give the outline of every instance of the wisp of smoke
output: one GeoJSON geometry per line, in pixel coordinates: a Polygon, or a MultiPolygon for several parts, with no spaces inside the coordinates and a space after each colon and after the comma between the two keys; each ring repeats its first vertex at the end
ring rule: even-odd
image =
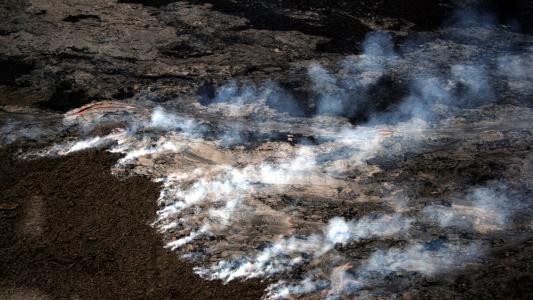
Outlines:
{"type": "Polygon", "coordinates": [[[473,189],[468,193],[463,201],[452,203],[451,207],[441,206],[431,206],[424,208],[424,213],[431,219],[438,222],[441,227],[448,227],[453,226],[468,229],[472,229],[482,233],[497,230],[505,230],[509,225],[509,217],[520,208],[520,204],[516,201],[507,197],[506,193],[507,187],[501,183],[495,183],[493,187],[481,187],[473,189]]]}

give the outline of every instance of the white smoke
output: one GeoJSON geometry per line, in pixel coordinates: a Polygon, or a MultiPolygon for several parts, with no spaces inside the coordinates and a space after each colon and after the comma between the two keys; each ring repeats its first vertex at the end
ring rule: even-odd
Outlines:
{"type": "Polygon", "coordinates": [[[371,278],[373,275],[378,274],[383,277],[393,272],[418,272],[425,275],[430,276],[434,275],[439,272],[444,272],[452,268],[460,268],[464,267],[464,263],[469,261],[479,255],[478,245],[473,244],[464,246],[460,245],[446,244],[436,250],[430,250],[422,244],[414,244],[402,249],[395,248],[387,250],[379,250],[368,259],[359,270],[360,275],[360,280],[365,280],[365,275],[371,278]]]}
{"type": "Polygon", "coordinates": [[[379,237],[389,237],[407,233],[412,220],[404,218],[397,214],[395,215],[385,215],[374,218],[365,217],[355,222],[348,222],[341,218],[335,218],[329,221],[322,234],[315,234],[305,237],[293,237],[281,239],[252,257],[242,257],[236,260],[218,262],[216,265],[206,268],[199,268],[195,269],[203,276],[212,279],[221,279],[227,282],[239,278],[247,279],[261,277],[269,277],[275,274],[293,269],[299,265],[312,263],[314,261],[324,260],[323,256],[334,249],[334,245],[379,237]]]}
{"type": "Polygon", "coordinates": [[[194,120],[187,118],[180,117],[174,114],[169,113],[160,107],[156,107],[153,111],[151,115],[150,122],[148,127],[158,128],[166,130],[178,130],[190,135],[197,132],[201,129],[200,125],[195,122],[194,120]]]}
{"type": "Polygon", "coordinates": [[[442,206],[434,206],[426,207],[423,211],[428,218],[438,222],[441,227],[449,227],[453,226],[468,229],[473,229],[479,232],[484,233],[491,231],[506,229],[509,224],[509,217],[521,207],[518,202],[508,198],[505,192],[507,188],[502,184],[495,183],[493,187],[484,187],[476,188],[469,192],[463,201],[455,201],[450,207],[442,206]]]}
{"type": "Polygon", "coordinates": [[[367,92],[386,72],[388,68],[395,64],[397,58],[390,34],[381,32],[375,32],[368,35],[363,44],[363,52],[361,55],[348,57],[341,62],[337,72],[333,73],[327,70],[320,65],[315,63],[309,65],[307,73],[313,84],[312,89],[318,95],[317,106],[317,113],[323,115],[344,115],[348,116],[356,114],[365,109],[368,104],[367,92]]]}
{"type": "Polygon", "coordinates": [[[291,297],[313,293],[319,291],[326,289],[330,286],[330,282],[326,280],[318,280],[308,277],[296,284],[291,284],[285,281],[280,281],[276,283],[269,286],[266,291],[266,299],[290,299],[291,297]]]}

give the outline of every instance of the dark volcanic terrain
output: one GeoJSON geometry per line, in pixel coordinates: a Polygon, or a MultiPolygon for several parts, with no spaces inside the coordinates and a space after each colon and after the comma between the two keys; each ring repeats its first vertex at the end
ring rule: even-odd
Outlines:
{"type": "MultiPolygon", "coordinates": [[[[310,61],[333,63],[346,54],[361,53],[361,44],[368,32],[375,30],[387,30],[399,44],[418,30],[427,30],[419,39],[428,39],[438,36],[438,27],[462,6],[460,1],[313,1],[126,1],[100,0],[89,3],[74,1],[24,1],[6,0],[1,4],[0,45],[1,59],[0,63],[1,105],[32,105],[57,111],[65,111],[93,101],[144,96],[160,102],[176,99],[178,95],[199,93],[209,95],[215,87],[235,78],[244,77],[249,80],[275,80],[298,97],[301,109],[306,112],[314,112],[304,74],[310,61]]],[[[496,9],[502,22],[526,31],[531,30],[531,5],[526,1],[502,1],[484,5],[496,9]]]]}
{"type": "Polygon", "coordinates": [[[227,285],[202,280],[192,272],[192,266],[179,260],[175,254],[162,248],[160,237],[148,224],[155,214],[159,186],[141,177],[137,177],[122,181],[111,175],[109,169],[116,161],[117,157],[101,151],[91,151],[70,156],[66,158],[19,162],[11,161],[4,150],[1,154],[2,203],[0,208],[2,229],[1,249],[2,279],[0,283],[0,298],[5,299],[114,299],[139,299],[143,298],[160,299],[258,299],[262,294],[263,286],[254,282],[243,284],[235,283],[227,285]]]}
{"type": "Polygon", "coordinates": [[[133,0],[5,0],[0,3],[0,298],[5,299],[354,299],[394,298],[421,299],[533,298],[533,205],[532,198],[533,134],[533,4],[529,1],[434,1],[412,0],[387,1],[133,0]]]}

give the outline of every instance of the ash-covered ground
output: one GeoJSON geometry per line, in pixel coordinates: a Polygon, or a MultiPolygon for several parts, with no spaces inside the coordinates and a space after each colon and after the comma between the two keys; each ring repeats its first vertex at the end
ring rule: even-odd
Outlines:
{"type": "Polygon", "coordinates": [[[533,115],[533,40],[529,15],[533,10],[529,2],[421,1],[288,2],[248,1],[119,1],[101,0],[88,4],[71,1],[28,0],[3,3],[0,85],[2,162],[6,163],[0,210],[6,233],[0,245],[2,269],[0,280],[7,297],[158,298],[372,299],[377,298],[532,298],[533,210],[531,191],[533,115]],[[147,240],[142,246],[109,244],[118,237],[119,241],[147,240]],[[31,273],[24,273],[20,265],[35,267],[39,283],[31,283],[31,273]],[[43,171],[62,179],[51,180],[52,192],[46,192],[43,171]],[[56,279],[64,272],[78,278],[73,286],[56,279]],[[90,192],[71,194],[57,182],[90,192]],[[76,230],[88,218],[90,226],[106,230],[76,230]],[[66,218],[71,229],[59,228],[56,218],[66,218]],[[52,255],[26,255],[26,248],[52,255]],[[92,243],[101,245],[88,252],[79,250],[92,243]],[[121,207],[126,205],[137,217],[128,217],[121,207]],[[136,267],[123,269],[129,256],[136,267]],[[140,231],[123,231],[130,223],[140,231]],[[68,249],[56,251],[59,242],[68,249]],[[168,259],[169,252],[182,261],[168,259]],[[59,264],[50,270],[41,265],[59,264]]]}

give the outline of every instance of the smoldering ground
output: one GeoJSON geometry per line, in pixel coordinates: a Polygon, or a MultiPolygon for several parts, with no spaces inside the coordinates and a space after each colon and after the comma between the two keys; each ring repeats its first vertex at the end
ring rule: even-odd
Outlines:
{"type": "MultiPolygon", "coordinates": [[[[234,81],[219,88],[213,99],[196,103],[186,114],[169,103],[159,104],[140,98],[130,102],[101,102],[70,111],[59,118],[57,144],[20,154],[25,160],[37,156],[63,155],[89,148],[100,147],[123,155],[111,171],[118,176],[145,175],[163,184],[158,203],[160,207],[152,226],[161,233],[168,247],[197,265],[196,272],[206,279],[243,280],[252,278],[269,279],[272,283],[265,293],[266,298],[310,297],[323,298],[399,296],[411,289],[420,289],[420,279],[433,280],[443,275],[453,277],[491,259],[491,240],[502,236],[533,235],[530,196],[531,158],[531,66],[523,63],[531,59],[533,42],[529,37],[508,31],[481,18],[464,15],[430,40],[405,42],[406,47],[397,47],[387,32],[370,33],[363,45],[364,53],[345,58],[330,70],[316,62],[309,64],[307,73],[316,102],[316,114],[304,119],[294,97],[272,82],[256,85],[234,81]],[[401,77],[403,94],[383,104],[375,97],[374,88],[389,77],[401,77]],[[480,34],[494,40],[491,44],[477,41],[480,34]],[[491,164],[505,167],[490,169],[491,164]],[[366,121],[354,125],[354,119],[366,121]]],[[[46,134],[31,134],[19,130],[25,121],[8,121],[3,144],[18,139],[37,139],[46,134]]]]}

